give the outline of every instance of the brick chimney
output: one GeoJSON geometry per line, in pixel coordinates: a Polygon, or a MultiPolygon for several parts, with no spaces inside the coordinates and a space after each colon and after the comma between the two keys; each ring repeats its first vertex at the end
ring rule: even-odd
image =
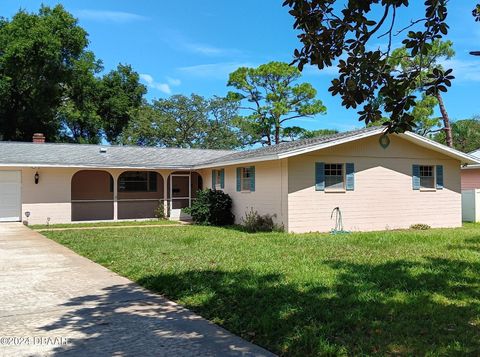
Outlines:
{"type": "Polygon", "coordinates": [[[45,143],[45,137],[43,133],[34,133],[32,142],[34,143],[41,144],[45,143]]]}

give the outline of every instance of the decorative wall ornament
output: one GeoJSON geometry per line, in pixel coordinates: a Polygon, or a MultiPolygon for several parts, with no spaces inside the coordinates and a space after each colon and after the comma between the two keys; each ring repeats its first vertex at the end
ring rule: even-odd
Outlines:
{"type": "Polygon", "coordinates": [[[384,149],[386,149],[390,144],[390,139],[387,134],[383,134],[379,139],[380,146],[384,149]]]}

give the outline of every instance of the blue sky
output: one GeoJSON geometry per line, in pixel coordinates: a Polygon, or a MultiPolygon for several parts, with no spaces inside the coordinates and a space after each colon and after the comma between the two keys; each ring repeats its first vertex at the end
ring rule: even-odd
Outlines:
{"type": "MultiPolygon", "coordinates": [[[[142,80],[149,88],[148,98],[162,98],[174,94],[189,94],[193,92],[206,96],[223,95],[229,90],[226,86],[228,74],[239,66],[255,66],[273,60],[290,62],[294,48],[299,45],[292,27],[293,21],[286,8],[281,7],[282,0],[249,0],[237,1],[215,0],[155,1],[151,0],[80,0],[72,1],[2,0],[0,4],[0,16],[10,18],[20,7],[29,11],[37,11],[42,3],[49,5],[60,3],[78,18],[81,26],[89,33],[90,47],[103,62],[106,70],[112,69],[119,63],[129,63],[142,75],[142,80]]],[[[480,50],[480,24],[474,22],[471,13],[475,1],[461,1],[450,4],[449,23],[451,28],[448,37],[454,42],[457,56],[446,65],[454,69],[455,80],[453,86],[445,96],[445,103],[452,119],[464,119],[480,113],[479,87],[480,83],[480,57],[472,57],[468,53],[471,49],[480,50]]],[[[312,83],[318,92],[318,97],[327,106],[327,114],[293,123],[310,129],[327,128],[345,130],[361,127],[355,110],[346,110],[341,106],[339,97],[332,97],[327,90],[333,77],[331,68],[321,72],[316,69],[309,68],[304,71],[303,80],[312,83]]],[[[410,1],[416,4],[399,16],[403,24],[421,15],[421,1],[410,1]]],[[[395,37],[393,45],[399,45],[401,41],[395,37]]]]}

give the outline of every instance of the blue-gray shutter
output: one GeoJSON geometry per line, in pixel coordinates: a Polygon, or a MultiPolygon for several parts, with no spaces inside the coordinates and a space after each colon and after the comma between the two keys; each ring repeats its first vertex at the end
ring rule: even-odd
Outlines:
{"type": "Polygon", "coordinates": [[[354,163],[346,163],[346,190],[349,191],[353,191],[354,189],[354,163]]]}
{"type": "Polygon", "coordinates": [[[216,188],[216,170],[212,170],[212,190],[215,190],[216,188]]]}
{"type": "Polygon", "coordinates": [[[443,165],[437,165],[436,168],[436,189],[443,189],[444,185],[443,169],[443,165]]]}
{"type": "Polygon", "coordinates": [[[325,164],[322,162],[316,162],[315,165],[315,190],[318,191],[324,191],[325,189],[325,164]]]}
{"type": "Polygon", "coordinates": [[[412,165],[412,186],[414,190],[419,190],[420,188],[420,174],[419,165],[412,165]]]}
{"type": "Polygon", "coordinates": [[[253,192],[255,191],[255,166],[251,166],[250,169],[250,191],[253,192]]]}
{"type": "Polygon", "coordinates": [[[241,168],[239,167],[237,168],[236,169],[236,189],[239,193],[241,190],[241,168]]]}
{"type": "Polygon", "coordinates": [[[223,190],[224,188],[224,183],[225,173],[224,169],[221,169],[220,172],[220,186],[223,190]]]}

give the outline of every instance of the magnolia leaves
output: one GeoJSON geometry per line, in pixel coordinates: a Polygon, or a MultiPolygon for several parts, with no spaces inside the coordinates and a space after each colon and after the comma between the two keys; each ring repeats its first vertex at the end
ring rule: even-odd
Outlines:
{"type": "MultiPolygon", "coordinates": [[[[415,125],[411,111],[416,102],[414,93],[425,71],[420,67],[409,71],[400,71],[388,64],[393,36],[404,36],[402,43],[408,56],[427,55],[432,49],[433,44],[448,33],[446,0],[425,0],[423,14],[407,23],[398,23],[399,19],[397,15],[401,10],[406,11],[409,5],[408,0],[374,0],[352,1],[318,0],[286,0],[283,5],[290,8],[289,13],[295,18],[294,29],[299,31],[298,38],[302,47],[294,51],[294,62],[301,71],[306,64],[315,65],[320,69],[331,66],[337,61],[338,73],[329,89],[332,95],[339,95],[342,100],[342,105],[348,108],[364,107],[358,112],[360,121],[367,123],[378,122],[384,115],[388,116],[387,127],[389,132],[401,132],[412,129],[415,125]],[[380,38],[386,42],[386,48],[372,49],[380,38]],[[380,96],[383,102],[382,108],[374,104],[380,96]]],[[[452,71],[439,68],[429,73],[425,85],[426,94],[432,94],[447,91],[453,78],[452,71]]],[[[480,6],[474,10],[474,16],[479,19],[480,6]]]]}

